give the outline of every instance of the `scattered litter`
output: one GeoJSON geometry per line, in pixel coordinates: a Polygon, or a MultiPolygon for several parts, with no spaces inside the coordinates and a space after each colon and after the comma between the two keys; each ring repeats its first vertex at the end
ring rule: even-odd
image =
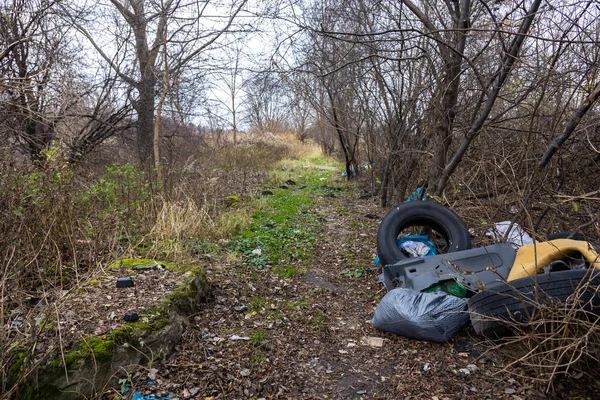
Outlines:
{"type": "Polygon", "coordinates": [[[248,307],[242,304],[242,305],[234,307],[235,312],[236,311],[240,311],[238,312],[244,311],[248,309],[248,307]]]}
{"type": "Polygon", "coordinates": [[[468,369],[466,368],[462,368],[458,370],[458,371],[461,377],[467,377],[472,372],[468,369]]]}
{"type": "Polygon", "coordinates": [[[475,372],[479,370],[479,366],[478,368],[475,364],[469,364],[465,367],[468,369],[472,372],[475,372]]]}
{"type": "Polygon", "coordinates": [[[251,373],[249,369],[242,369],[240,372],[240,376],[244,377],[248,377],[251,373]]]}
{"type": "Polygon", "coordinates": [[[240,336],[233,334],[230,338],[230,340],[236,341],[237,340],[242,340],[246,341],[250,339],[249,337],[245,336],[240,336]]]}
{"type": "Polygon", "coordinates": [[[358,345],[354,342],[349,342],[347,345],[348,348],[355,347],[358,345]]]}
{"type": "Polygon", "coordinates": [[[158,373],[158,369],[154,368],[150,368],[147,375],[148,375],[148,378],[153,381],[156,380],[156,374],[158,373]]]}
{"type": "Polygon", "coordinates": [[[202,339],[209,340],[216,343],[224,341],[225,339],[219,337],[213,334],[204,334],[202,339]]]}
{"type": "Polygon", "coordinates": [[[262,255],[262,250],[261,248],[257,248],[253,250],[252,251],[251,253],[255,255],[262,255]]]}
{"type": "Polygon", "coordinates": [[[426,363],[423,367],[423,371],[427,372],[428,371],[431,369],[431,365],[430,363],[426,363]]]}
{"type": "Polygon", "coordinates": [[[376,309],[373,319],[373,326],[380,330],[394,333],[403,336],[423,340],[438,342],[445,342],[451,338],[461,329],[469,324],[469,315],[465,312],[467,301],[442,292],[434,293],[421,293],[411,289],[398,288],[392,290],[385,295],[376,309]]]}
{"type": "Polygon", "coordinates": [[[367,345],[373,347],[382,347],[384,342],[384,339],[379,337],[362,337],[360,342],[364,345],[367,345]]]}
{"type": "Polygon", "coordinates": [[[118,278],[116,284],[116,288],[123,288],[134,287],[134,282],[132,278],[130,277],[124,277],[122,278],[118,278]]]}
{"type": "Polygon", "coordinates": [[[355,393],[358,395],[363,395],[367,394],[367,391],[365,390],[360,390],[355,393]]]}
{"type": "Polygon", "coordinates": [[[137,312],[133,312],[129,313],[126,313],[123,318],[124,321],[127,322],[134,322],[138,320],[139,318],[139,316],[137,312]]]}
{"type": "Polygon", "coordinates": [[[158,268],[158,265],[143,265],[141,266],[136,266],[132,267],[132,270],[139,271],[144,271],[153,270],[158,268]]]}
{"type": "MultiPolygon", "coordinates": [[[[515,223],[510,230],[507,238],[507,242],[511,243],[511,244],[515,250],[521,247],[521,246],[530,245],[535,242],[528,233],[524,231],[522,227],[515,223]]],[[[494,224],[494,226],[485,231],[485,235],[493,239],[497,240],[501,240],[505,237],[509,227],[511,225],[511,221],[502,221],[494,224]]]]}
{"type": "Polygon", "coordinates": [[[341,354],[348,354],[348,351],[344,350],[339,350],[337,351],[341,354]]]}

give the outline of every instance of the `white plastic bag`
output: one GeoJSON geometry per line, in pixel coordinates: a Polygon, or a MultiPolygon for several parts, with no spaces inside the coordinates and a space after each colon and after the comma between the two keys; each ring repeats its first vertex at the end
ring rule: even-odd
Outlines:
{"type": "MultiPolygon", "coordinates": [[[[533,244],[535,242],[528,233],[523,230],[519,225],[515,223],[512,227],[508,236],[507,241],[512,245],[515,250],[521,247],[521,246],[533,244]]],[[[485,232],[485,235],[494,239],[499,240],[503,239],[512,221],[502,221],[504,222],[495,223],[493,227],[489,229],[485,232]]]]}

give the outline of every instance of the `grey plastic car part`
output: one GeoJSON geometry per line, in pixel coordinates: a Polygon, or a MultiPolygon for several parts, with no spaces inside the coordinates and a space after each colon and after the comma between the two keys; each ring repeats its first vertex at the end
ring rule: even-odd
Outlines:
{"type": "Polygon", "coordinates": [[[479,291],[485,289],[487,285],[494,282],[506,280],[514,263],[516,252],[509,242],[467,250],[427,257],[409,258],[400,261],[394,264],[384,266],[378,280],[384,284],[388,291],[398,287],[408,288],[418,291],[422,291],[437,283],[449,280],[454,280],[461,284],[471,291],[479,291]]]}

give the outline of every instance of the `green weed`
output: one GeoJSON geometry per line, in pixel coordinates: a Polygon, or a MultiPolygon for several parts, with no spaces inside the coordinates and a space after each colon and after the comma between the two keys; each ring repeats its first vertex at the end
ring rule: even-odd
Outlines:
{"type": "Polygon", "coordinates": [[[359,267],[361,268],[355,269],[345,269],[340,272],[341,275],[353,278],[360,278],[364,276],[368,271],[368,269],[364,266],[359,267]]]}
{"type": "Polygon", "coordinates": [[[264,343],[266,339],[266,334],[262,331],[258,330],[253,333],[253,334],[250,339],[251,344],[256,347],[261,347],[264,343]]]}

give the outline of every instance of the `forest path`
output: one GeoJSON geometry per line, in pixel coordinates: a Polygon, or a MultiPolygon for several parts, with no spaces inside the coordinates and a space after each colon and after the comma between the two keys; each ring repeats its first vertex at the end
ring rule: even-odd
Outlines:
{"type": "Polygon", "coordinates": [[[310,258],[296,261],[295,269],[305,271],[285,278],[274,274],[270,268],[256,270],[250,266],[241,267],[220,261],[206,266],[207,277],[216,287],[215,299],[193,318],[193,323],[186,332],[177,354],[165,366],[157,367],[165,382],[177,388],[177,392],[203,399],[339,399],[362,398],[401,399],[436,399],[533,398],[529,387],[505,376],[491,376],[498,369],[491,360],[476,359],[478,352],[470,327],[448,344],[428,343],[379,332],[369,323],[377,304],[386,291],[377,281],[377,269],[372,267],[376,248],[376,233],[384,211],[377,204],[377,200],[350,185],[344,185],[339,181],[335,191],[318,199],[316,211],[322,224],[320,236],[310,258]],[[457,371],[473,363],[480,368],[464,377],[457,371]],[[384,338],[382,348],[369,342],[375,337],[384,338]]]}

